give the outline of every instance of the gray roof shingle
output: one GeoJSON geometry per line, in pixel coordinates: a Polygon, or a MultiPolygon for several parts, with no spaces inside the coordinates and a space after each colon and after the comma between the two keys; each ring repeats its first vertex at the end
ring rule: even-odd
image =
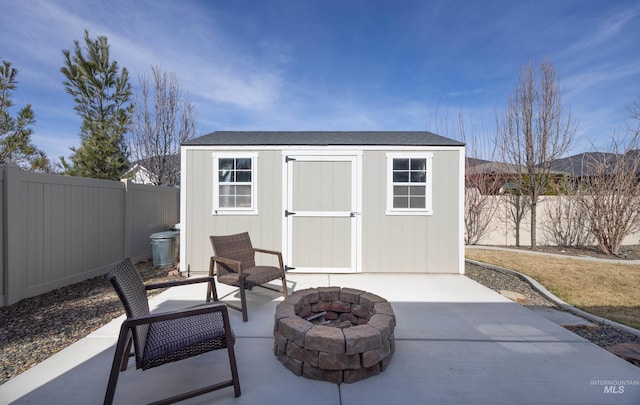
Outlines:
{"type": "Polygon", "coordinates": [[[218,131],[184,142],[183,146],[245,146],[258,145],[267,146],[294,145],[317,146],[339,145],[350,146],[375,146],[379,145],[396,146],[464,146],[464,143],[425,131],[218,131]]]}

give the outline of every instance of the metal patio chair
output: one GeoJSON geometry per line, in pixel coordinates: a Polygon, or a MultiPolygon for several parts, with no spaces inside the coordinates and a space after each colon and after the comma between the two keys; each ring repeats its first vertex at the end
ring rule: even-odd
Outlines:
{"type": "MultiPolygon", "coordinates": [[[[217,282],[237,287],[240,289],[241,307],[227,304],[231,308],[241,311],[244,323],[248,321],[247,308],[245,290],[250,290],[256,286],[266,288],[283,294],[286,299],[287,295],[286,276],[281,252],[256,248],[253,247],[248,232],[238,234],[222,236],[210,236],[210,240],[214,250],[214,256],[210,258],[209,276],[213,276],[217,267],[217,282]],[[279,267],[271,266],[257,266],[255,260],[255,253],[263,253],[277,256],[279,263],[279,267]],[[281,278],[282,284],[282,290],[264,283],[281,278]]],[[[218,299],[215,289],[209,286],[207,294],[207,301],[218,299]]]]}
{"type": "Polygon", "coordinates": [[[228,311],[225,305],[217,303],[213,304],[206,304],[175,311],[150,314],[146,291],[152,289],[207,282],[210,289],[214,282],[213,277],[203,277],[145,285],[140,275],[131,260],[127,258],[113,268],[107,276],[124,306],[127,318],[121,326],[104,401],[105,404],[112,404],[114,397],[119,373],[127,368],[132,342],[134,347],[136,368],[144,370],[218,349],[227,349],[231,372],[231,379],[165,399],[158,403],[172,403],[233,385],[235,398],[241,394],[234,350],[235,339],[229,322],[228,311]]]}

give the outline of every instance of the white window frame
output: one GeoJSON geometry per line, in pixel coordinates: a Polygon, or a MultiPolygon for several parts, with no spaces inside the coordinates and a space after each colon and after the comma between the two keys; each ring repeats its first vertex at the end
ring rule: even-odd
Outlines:
{"type": "Polygon", "coordinates": [[[432,168],[433,152],[389,152],[386,154],[387,164],[387,198],[386,215],[403,215],[407,216],[414,215],[433,215],[432,202],[432,185],[433,181],[432,174],[432,168]],[[393,204],[394,196],[394,185],[399,185],[402,183],[393,183],[393,163],[394,159],[426,159],[426,173],[425,196],[425,208],[394,208],[393,204]]]}
{"type": "Polygon", "coordinates": [[[257,198],[258,194],[258,152],[238,152],[216,152],[212,153],[213,163],[213,176],[212,215],[259,215],[257,198]],[[251,207],[220,207],[219,194],[219,189],[221,184],[219,181],[219,159],[251,159],[251,207]]]}

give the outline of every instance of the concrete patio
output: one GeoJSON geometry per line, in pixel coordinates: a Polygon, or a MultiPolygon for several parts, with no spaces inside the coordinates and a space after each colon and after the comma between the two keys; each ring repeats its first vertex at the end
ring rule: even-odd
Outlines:
{"type": "MultiPolygon", "coordinates": [[[[335,286],[358,288],[384,297],[393,305],[397,320],[395,332],[396,350],[387,369],[380,374],[355,383],[338,385],[295,376],[278,361],[273,353],[273,320],[275,307],[282,298],[270,291],[255,288],[249,295],[249,322],[243,324],[239,311],[230,310],[231,321],[237,337],[236,350],[242,395],[235,399],[231,388],[201,396],[184,403],[198,404],[433,404],[640,404],[640,369],[628,363],[546,319],[463,276],[453,275],[380,274],[324,275],[289,274],[289,287],[296,290],[310,287],[335,286]]],[[[0,403],[34,404],[53,403],[94,404],[102,403],[121,317],[26,372],[0,386],[0,403]]],[[[229,377],[226,351],[217,351],[143,372],[132,366],[120,375],[115,403],[126,404],[150,402],[192,388],[208,384],[214,379],[229,377]]],[[[162,311],[200,303],[205,295],[204,284],[171,289],[153,298],[151,302],[155,310],[162,311]]],[[[226,300],[236,300],[235,291],[219,284],[220,295],[226,300]]]]}

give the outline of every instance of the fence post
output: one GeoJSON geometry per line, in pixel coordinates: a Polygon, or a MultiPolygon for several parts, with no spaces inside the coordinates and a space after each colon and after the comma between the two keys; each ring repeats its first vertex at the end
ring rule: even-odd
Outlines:
{"type": "Polygon", "coordinates": [[[4,167],[0,169],[0,306],[4,306],[8,304],[5,302],[7,292],[6,291],[6,265],[5,260],[6,224],[7,213],[6,210],[6,198],[7,194],[5,189],[6,183],[6,179],[4,167]]]}
{"type": "Polygon", "coordinates": [[[4,198],[3,205],[3,259],[4,281],[5,296],[4,297],[4,305],[10,305],[18,301],[22,298],[22,291],[25,283],[23,279],[25,266],[26,248],[23,238],[25,230],[21,223],[25,207],[25,202],[21,201],[20,178],[20,172],[18,168],[14,166],[3,166],[3,173],[4,178],[3,197],[4,198]]]}
{"type": "Polygon", "coordinates": [[[123,231],[124,233],[122,237],[123,243],[123,247],[124,257],[130,257],[132,248],[132,234],[130,217],[131,213],[129,190],[130,179],[121,179],[121,183],[123,184],[123,231]]]}

